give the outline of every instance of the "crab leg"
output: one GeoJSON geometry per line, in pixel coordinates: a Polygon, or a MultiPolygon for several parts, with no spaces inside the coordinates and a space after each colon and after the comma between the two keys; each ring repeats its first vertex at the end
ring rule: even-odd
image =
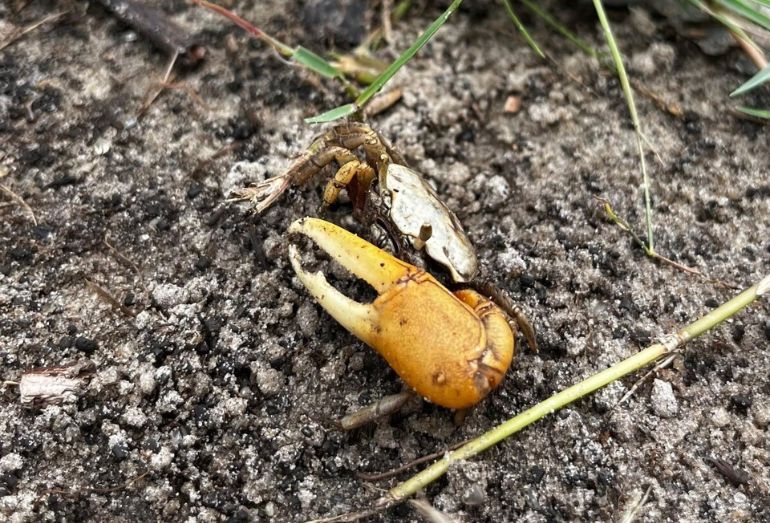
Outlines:
{"type": "Polygon", "coordinates": [[[234,191],[228,201],[251,201],[255,206],[255,213],[260,214],[268,208],[292,185],[297,186],[305,183],[329,163],[334,162],[341,166],[357,160],[356,156],[349,150],[343,147],[333,146],[324,148],[314,143],[309,150],[297,159],[285,173],[270,178],[254,186],[234,191]]]}

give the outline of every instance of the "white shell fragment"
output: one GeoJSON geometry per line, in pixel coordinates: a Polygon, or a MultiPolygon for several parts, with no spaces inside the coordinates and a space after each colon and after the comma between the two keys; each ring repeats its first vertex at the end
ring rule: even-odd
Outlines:
{"type": "Polygon", "coordinates": [[[25,372],[19,382],[20,402],[26,406],[50,404],[75,401],[85,385],[86,379],[83,375],[93,369],[93,363],[89,360],[65,367],[54,367],[35,369],[25,372]]]}
{"type": "Polygon", "coordinates": [[[435,192],[422,178],[419,174],[402,165],[390,163],[387,170],[387,179],[380,182],[389,193],[391,200],[391,219],[400,232],[410,237],[413,246],[419,249],[421,245],[420,232],[424,225],[430,226],[432,233],[424,245],[425,252],[437,262],[447,267],[455,282],[463,282],[471,280],[477,271],[478,263],[474,249],[455,214],[439,199],[435,192]]]}

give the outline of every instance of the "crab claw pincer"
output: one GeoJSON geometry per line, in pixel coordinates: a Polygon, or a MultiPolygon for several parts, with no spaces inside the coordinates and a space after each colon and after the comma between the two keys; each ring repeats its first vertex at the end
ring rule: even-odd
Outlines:
{"type": "Polygon", "coordinates": [[[338,226],[319,219],[305,218],[294,222],[289,229],[289,233],[308,237],[337,262],[373,287],[379,296],[372,302],[365,304],[354,301],[329,284],[322,272],[309,272],[303,269],[298,247],[290,244],[290,260],[300,280],[325,310],[350,332],[376,350],[411,388],[427,399],[441,406],[458,409],[470,407],[478,402],[500,383],[513,358],[515,334],[504,313],[492,302],[475,291],[468,289],[452,293],[425,271],[402,261],[338,226]]]}

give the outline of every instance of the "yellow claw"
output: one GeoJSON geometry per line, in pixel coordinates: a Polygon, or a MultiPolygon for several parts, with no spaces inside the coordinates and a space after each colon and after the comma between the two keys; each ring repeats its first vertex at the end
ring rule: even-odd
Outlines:
{"type": "Polygon", "coordinates": [[[344,229],[319,219],[306,218],[293,222],[288,232],[309,237],[340,264],[370,284],[379,295],[371,304],[362,304],[350,299],[331,286],[321,272],[311,273],[302,268],[299,252],[295,245],[290,245],[290,260],[299,278],[324,309],[349,331],[380,353],[407,384],[425,398],[444,407],[460,409],[470,407],[482,399],[500,383],[512,360],[515,335],[504,313],[493,303],[471,289],[453,294],[425,271],[398,259],[344,229]]]}

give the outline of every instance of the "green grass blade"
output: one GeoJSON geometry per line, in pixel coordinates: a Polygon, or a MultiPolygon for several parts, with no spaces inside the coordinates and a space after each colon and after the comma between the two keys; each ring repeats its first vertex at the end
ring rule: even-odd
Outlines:
{"type": "Polygon", "coordinates": [[[743,0],[717,0],[716,3],[726,9],[731,11],[761,27],[770,30],[770,18],[760,11],[743,0]]]}
{"type": "Polygon", "coordinates": [[[323,58],[315,53],[299,45],[293,53],[291,57],[292,59],[309,69],[327,78],[334,78],[341,77],[342,73],[323,58]]]}
{"type": "Polygon", "coordinates": [[[349,116],[356,112],[359,108],[353,103],[349,103],[335,108],[316,116],[305,119],[305,122],[310,124],[325,123],[349,116]]]}
{"type": "Polygon", "coordinates": [[[770,120],[770,110],[759,109],[742,106],[737,107],[737,109],[745,114],[758,118],[762,119],[766,119],[770,120]]]}
{"type": "Polygon", "coordinates": [[[527,43],[540,58],[545,58],[545,54],[531,36],[514,11],[510,0],[501,0],[509,16],[527,43]]]}
{"type": "Polygon", "coordinates": [[[770,65],[757,72],[754,76],[731,93],[729,97],[733,97],[741,95],[769,81],[770,79],[770,65]]]}
{"type": "Polygon", "coordinates": [[[596,49],[568,29],[549,13],[540,7],[537,3],[530,0],[521,0],[524,5],[537,16],[541,18],[545,23],[551,27],[585,53],[595,58],[599,58],[600,54],[596,49]]]}
{"type": "Polygon", "coordinates": [[[361,108],[390,80],[403,65],[407,62],[428,42],[447,20],[459,7],[463,0],[453,0],[449,7],[433,22],[411,46],[405,51],[366,89],[362,92],[356,100],[356,105],[361,108]]]}
{"type": "Polygon", "coordinates": [[[646,162],[644,152],[644,142],[642,129],[636,108],[632,91],[619,49],[613,35],[604,9],[601,0],[593,0],[594,5],[606,38],[626,100],[636,134],[638,151],[643,179],[645,207],[645,217],[647,232],[647,242],[646,251],[648,255],[655,255],[653,236],[652,211],[650,188],[650,182],[646,167],[646,162]]]}
{"type": "Polygon", "coordinates": [[[446,22],[449,17],[459,8],[463,0],[453,0],[449,7],[431,24],[409,48],[405,51],[357,97],[354,103],[338,107],[320,115],[307,119],[307,123],[316,123],[327,122],[347,116],[364,107],[370,100],[398,71],[408,61],[421,49],[446,22]]]}

